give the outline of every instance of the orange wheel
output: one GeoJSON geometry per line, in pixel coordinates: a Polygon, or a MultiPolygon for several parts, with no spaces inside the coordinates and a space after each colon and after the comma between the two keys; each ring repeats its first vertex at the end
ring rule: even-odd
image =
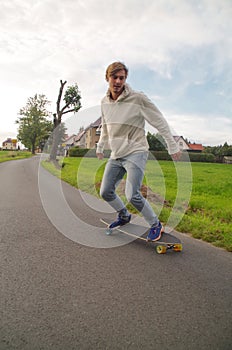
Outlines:
{"type": "Polygon", "coordinates": [[[158,254],[162,254],[166,253],[166,247],[162,245],[157,245],[156,247],[156,251],[158,254]]]}
{"type": "Polygon", "coordinates": [[[174,249],[174,251],[179,252],[183,251],[182,250],[182,244],[175,244],[174,249]]]}

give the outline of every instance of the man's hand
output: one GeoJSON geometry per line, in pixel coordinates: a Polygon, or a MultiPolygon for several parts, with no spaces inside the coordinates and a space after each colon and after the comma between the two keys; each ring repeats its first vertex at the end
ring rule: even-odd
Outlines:
{"type": "Polygon", "coordinates": [[[102,160],[104,158],[104,154],[102,153],[96,153],[97,158],[100,160],[102,160]]]}
{"type": "Polygon", "coordinates": [[[175,161],[179,161],[181,157],[182,152],[180,151],[178,152],[171,155],[171,156],[174,162],[175,161]]]}

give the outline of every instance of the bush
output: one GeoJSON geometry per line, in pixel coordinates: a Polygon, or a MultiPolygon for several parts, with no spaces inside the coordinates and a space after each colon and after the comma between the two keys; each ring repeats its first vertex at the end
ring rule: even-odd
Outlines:
{"type": "Polygon", "coordinates": [[[148,158],[149,160],[153,159],[153,157],[157,160],[170,160],[172,159],[170,155],[169,155],[167,151],[150,151],[149,154],[149,158],[148,158]]]}
{"type": "MultiPolygon", "coordinates": [[[[76,147],[71,148],[68,153],[70,157],[81,157],[96,158],[96,150],[95,148],[93,149],[80,148],[76,146],[76,147]]],[[[104,156],[105,158],[109,158],[111,151],[109,150],[105,150],[104,152],[104,156]]]]}
{"type": "Polygon", "coordinates": [[[74,148],[69,149],[69,152],[68,153],[70,157],[84,157],[85,155],[88,151],[88,149],[81,148],[77,147],[72,147],[74,148]]]}
{"type": "MultiPolygon", "coordinates": [[[[181,161],[188,161],[190,160],[192,162],[209,162],[213,163],[216,162],[216,158],[213,154],[207,153],[187,152],[183,152],[182,154],[181,161]]],[[[149,155],[149,159],[152,159],[153,157],[157,160],[172,160],[171,156],[169,155],[167,151],[150,151],[149,155]]]]}
{"type": "MultiPolygon", "coordinates": [[[[216,162],[216,158],[213,154],[207,153],[187,152],[183,152],[182,155],[181,161],[182,161],[201,162],[214,163],[216,162]]],[[[92,149],[80,148],[78,146],[71,148],[68,153],[70,157],[82,157],[95,158],[96,156],[96,149],[92,149]]],[[[169,155],[167,151],[150,151],[149,154],[149,158],[147,159],[151,160],[155,158],[157,160],[168,160],[168,161],[172,160],[171,156],[169,155]]],[[[109,150],[105,150],[104,153],[104,157],[109,159],[111,151],[109,150]]]]}
{"type": "Polygon", "coordinates": [[[216,158],[213,154],[207,153],[196,153],[192,152],[194,153],[189,152],[189,157],[191,162],[201,162],[214,163],[216,162],[216,158]]]}

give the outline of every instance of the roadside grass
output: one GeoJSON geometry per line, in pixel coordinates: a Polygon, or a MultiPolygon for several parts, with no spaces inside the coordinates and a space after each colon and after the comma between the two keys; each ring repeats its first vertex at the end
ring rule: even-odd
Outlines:
{"type": "MultiPolygon", "coordinates": [[[[178,225],[175,228],[181,232],[186,232],[191,233],[194,238],[198,238],[211,243],[218,247],[226,248],[228,251],[232,251],[232,204],[231,200],[232,196],[232,166],[225,164],[201,163],[191,163],[193,178],[191,196],[185,213],[178,225]]],[[[175,185],[170,174],[170,169],[173,165],[173,162],[164,162],[161,166],[165,175],[169,172],[169,176],[166,177],[167,189],[166,195],[173,206],[173,196],[175,192],[175,185]]],[[[170,215],[170,210],[165,209],[165,205],[161,213],[161,220],[164,213],[164,220],[167,216],[167,210],[170,215]]]]}
{"type": "Polygon", "coordinates": [[[21,159],[28,158],[32,156],[31,152],[26,151],[22,151],[18,150],[16,151],[0,151],[0,163],[3,162],[11,160],[21,159]]]}
{"type": "MultiPolygon", "coordinates": [[[[177,216],[174,215],[175,228],[181,232],[189,233],[195,238],[209,242],[216,246],[232,251],[232,166],[225,164],[203,163],[188,163],[188,166],[185,162],[175,163],[168,161],[158,161],[149,160],[147,164],[144,182],[148,190],[147,197],[162,222],[169,224],[170,217],[173,215],[173,207],[176,208],[177,216]]],[[[61,170],[56,169],[50,162],[43,161],[43,166],[48,170],[63,180],[76,187],[95,196],[99,196],[99,189],[106,161],[101,162],[93,158],[70,158],[61,159],[62,166],[61,170]]],[[[135,212],[130,204],[128,204],[129,209],[135,212]]],[[[125,197],[120,193],[125,201],[125,197]]]]}

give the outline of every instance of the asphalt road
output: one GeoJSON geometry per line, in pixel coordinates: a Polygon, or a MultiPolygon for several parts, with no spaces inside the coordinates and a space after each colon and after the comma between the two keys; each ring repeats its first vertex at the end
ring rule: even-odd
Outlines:
{"type": "Polygon", "coordinates": [[[221,350],[232,349],[232,281],[231,277],[232,263],[232,254],[182,234],[177,234],[183,242],[184,248],[182,253],[169,252],[163,255],[156,254],[152,246],[139,241],[123,244],[115,237],[107,237],[108,241],[112,239],[112,248],[93,247],[97,236],[104,247],[103,227],[99,220],[103,213],[94,209],[96,202],[92,197],[93,206],[86,204],[81,193],[67,184],[63,184],[62,188],[66,201],[72,210],[73,215],[81,219],[75,228],[75,219],[72,225],[73,237],[68,229],[66,234],[58,227],[67,221],[59,207],[59,201],[52,202],[53,196],[49,195],[56,178],[42,170],[40,181],[47,173],[47,190],[38,185],[38,172],[39,156],[30,159],[13,161],[0,164],[0,246],[1,284],[0,350],[20,349],[27,350],[47,349],[51,350],[88,349],[154,349],[191,350],[200,349],[221,350]],[[40,193],[52,200],[50,204],[58,214],[61,222],[51,222],[52,210],[47,217],[46,197],[42,205],[40,193]],[[91,230],[84,228],[86,223],[95,228],[92,243],[79,243],[84,236],[89,237],[91,230]]]}

